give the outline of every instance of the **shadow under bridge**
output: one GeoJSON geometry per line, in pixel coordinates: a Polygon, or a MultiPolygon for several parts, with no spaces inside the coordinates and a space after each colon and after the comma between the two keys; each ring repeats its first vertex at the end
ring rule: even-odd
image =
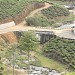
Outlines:
{"type": "Polygon", "coordinates": [[[39,39],[39,42],[42,44],[50,40],[50,38],[54,37],[55,36],[54,32],[50,31],[40,31],[38,32],[37,30],[36,35],[39,39]]]}

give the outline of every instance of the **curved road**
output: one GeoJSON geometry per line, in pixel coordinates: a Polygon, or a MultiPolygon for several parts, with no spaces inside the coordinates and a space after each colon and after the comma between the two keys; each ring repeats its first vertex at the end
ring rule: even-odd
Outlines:
{"type": "MultiPolygon", "coordinates": [[[[66,38],[75,39],[75,34],[74,36],[71,32],[72,28],[68,29],[60,29],[54,28],[56,29],[49,27],[51,28],[47,27],[49,28],[45,27],[38,28],[40,27],[36,27],[24,26],[26,25],[26,21],[23,21],[23,22],[17,25],[6,29],[0,30],[0,34],[14,31],[26,31],[30,30],[39,31],[53,31],[55,34],[56,35],[60,37],[66,38]]],[[[40,8],[33,11],[25,18],[30,17],[32,17],[38,12],[41,10],[45,9],[51,6],[50,4],[46,3],[45,2],[45,7],[40,8]]]]}

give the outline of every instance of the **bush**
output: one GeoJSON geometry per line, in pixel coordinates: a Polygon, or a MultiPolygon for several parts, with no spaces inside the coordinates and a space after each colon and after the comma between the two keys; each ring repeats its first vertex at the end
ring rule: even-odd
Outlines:
{"type": "Polygon", "coordinates": [[[36,17],[31,17],[26,20],[28,25],[31,26],[38,26],[43,27],[50,26],[56,22],[52,21],[49,21],[46,17],[42,16],[34,16],[36,17]]]}
{"type": "MultiPolygon", "coordinates": [[[[0,19],[4,19],[8,17],[10,18],[10,17],[14,17],[24,11],[23,10],[25,8],[25,10],[28,4],[30,4],[34,2],[34,0],[0,0],[0,19]]],[[[38,1],[35,1],[38,2],[38,1]]],[[[36,3],[37,4],[37,3],[36,3]]]]}
{"type": "Polygon", "coordinates": [[[45,55],[46,56],[50,58],[56,59],[57,60],[68,65],[69,66],[73,68],[75,68],[75,40],[61,39],[63,38],[55,37],[57,38],[52,38],[50,41],[45,44],[44,43],[43,51],[45,55]]]}
{"type": "Polygon", "coordinates": [[[68,16],[69,15],[69,11],[66,9],[62,7],[57,6],[59,5],[56,5],[52,6],[48,8],[41,11],[43,15],[47,17],[48,19],[52,19],[59,16],[68,16]]]}

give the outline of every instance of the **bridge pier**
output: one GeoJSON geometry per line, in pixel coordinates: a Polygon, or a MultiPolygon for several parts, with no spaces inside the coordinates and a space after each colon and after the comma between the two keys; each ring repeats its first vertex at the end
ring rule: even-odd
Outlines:
{"type": "Polygon", "coordinates": [[[39,39],[40,44],[42,44],[50,40],[50,37],[51,39],[54,35],[54,33],[52,32],[37,32],[36,34],[39,39]]]}
{"type": "Polygon", "coordinates": [[[50,40],[51,37],[52,39],[53,35],[43,34],[41,35],[40,36],[40,43],[42,44],[50,40]]]}
{"type": "MultiPolygon", "coordinates": [[[[53,32],[49,31],[42,31],[38,32],[34,32],[36,33],[36,36],[39,40],[40,44],[44,44],[46,42],[50,40],[50,38],[54,37],[55,36],[53,32]]],[[[18,40],[23,34],[23,32],[16,32],[18,31],[14,32],[17,36],[18,40]]]]}

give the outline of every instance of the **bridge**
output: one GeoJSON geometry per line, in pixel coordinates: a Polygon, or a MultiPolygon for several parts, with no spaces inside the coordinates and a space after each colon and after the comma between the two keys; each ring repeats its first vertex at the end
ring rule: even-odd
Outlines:
{"type": "MultiPolygon", "coordinates": [[[[26,21],[25,20],[19,24],[17,25],[14,24],[13,26],[8,28],[8,25],[7,25],[7,28],[4,27],[5,29],[0,29],[0,34],[7,33],[7,32],[14,32],[14,31],[19,31],[20,33],[21,31],[29,31],[29,30],[35,31],[37,35],[38,34],[39,36],[43,36],[41,38],[44,37],[44,39],[46,39],[46,40],[49,38],[50,38],[51,35],[55,35],[60,37],[63,37],[63,38],[75,39],[75,35],[72,33],[73,30],[75,30],[75,28],[71,28],[75,26],[75,24],[69,26],[68,25],[65,25],[58,28],[51,28],[51,27],[30,27],[30,26],[25,26],[26,25],[26,21]],[[47,38],[45,37],[46,34],[47,38]],[[15,26],[14,25],[15,25],[15,26]]],[[[47,8],[50,7],[51,5],[47,3],[45,3],[45,7],[40,8],[33,11],[26,17],[27,18],[27,17],[33,17],[37,12],[39,12],[39,11],[47,8]]],[[[5,26],[5,25],[4,25],[5,26]]],[[[44,41],[43,42],[44,42],[44,41]]]]}
{"type": "Polygon", "coordinates": [[[75,39],[75,35],[72,33],[74,29],[75,31],[75,28],[68,28],[64,29],[66,28],[61,29],[60,27],[60,29],[56,28],[46,27],[33,27],[21,25],[18,25],[5,29],[0,30],[0,34],[1,34],[9,32],[20,32],[31,31],[35,31],[37,37],[39,37],[39,39],[40,43],[44,43],[48,41],[51,37],[58,36],[62,38],[62,37],[65,38],[71,39],[75,39]]]}

